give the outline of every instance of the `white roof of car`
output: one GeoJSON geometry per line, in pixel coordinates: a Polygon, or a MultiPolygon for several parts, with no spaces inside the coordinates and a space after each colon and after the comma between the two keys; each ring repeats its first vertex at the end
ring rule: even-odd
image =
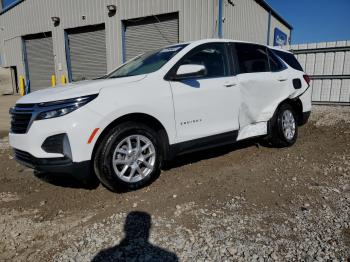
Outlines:
{"type": "Polygon", "coordinates": [[[263,44],[246,41],[230,39],[222,39],[214,38],[212,39],[205,39],[193,41],[186,42],[174,44],[175,45],[171,45],[168,47],[184,44],[198,44],[216,42],[226,42],[243,43],[256,44],[266,46],[272,49],[285,52],[288,53],[292,53],[288,50],[284,49],[279,46],[268,46],[263,44]]]}
{"type": "Polygon", "coordinates": [[[289,50],[287,50],[283,47],[277,46],[269,46],[270,49],[274,49],[275,50],[284,52],[288,53],[292,53],[291,54],[293,53],[289,50]]]}

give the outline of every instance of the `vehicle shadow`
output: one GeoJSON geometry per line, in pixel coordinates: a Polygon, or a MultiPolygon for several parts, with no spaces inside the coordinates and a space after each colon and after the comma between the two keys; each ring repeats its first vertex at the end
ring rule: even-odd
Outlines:
{"type": "Polygon", "coordinates": [[[151,217],[148,213],[139,211],[133,211],[128,214],[125,221],[124,228],[125,236],[118,245],[100,251],[92,260],[92,262],[117,261],[168,261],[170,262],[179,260],[176,254],[165,249],[154,245],[149,242],[149,238],[151,226],[152,226],[151,217]]]}
{"type": "Polygon", "coordinates": [[[209,149],[186,154],[178,156],[173,160],[166,162],[162,169],[167,171],[168,170],[190,164],[205,160],[222,156],[234,151],[254,146],[257,147],[263,146],[264,148],[268,146],[263,142],[261,138],[253,138],[249,139],[229,145],[222,146],[218,147],[214,147],[209,149]]]}
{"type": "Polygon", "coordinates": [[[34,171],[34,175],[43,182],[51,184],[55,186],[67,188],[80,189],[92,190],[97,188],[98,187],[100,183],[97,178],[93,177],[87,180],[80,179],[74,178],[74,176],[67,174],[54,173],[46,172],[42,172],[34,171]]]}
{"type": "MultiPolygon", "coordinates": [[[[225,155],[233,151],[234,151],[254,146],[257,147],[263,146],[264,147],[271,147],[260,138],[254,138],[232,144],[230,145],[222,146],[195,152],[181,155],[170,161],[165,162],[161,170],[167,171],[179,167],[190,164],[209,159],[225,155]]],[[[89,176],[89,179],[79,179],[79,177],[85,177],[84,174],[75,174],[76,178],[73,175],[34,171],[34,175],[39,179],[45,182],[56,186],[68,188],[93,190],[97,188],[100,184],[96,176],[89,176]]],[[[113,192],[121,194],[129,192],[130,190],[126,188],[120,188],[113,192]]],[[[153,182],[152,180],[145,186],[147,186],[153,182]]],[[[158,174],[154,179],[155,179],[160,175],[158,174]]]]}

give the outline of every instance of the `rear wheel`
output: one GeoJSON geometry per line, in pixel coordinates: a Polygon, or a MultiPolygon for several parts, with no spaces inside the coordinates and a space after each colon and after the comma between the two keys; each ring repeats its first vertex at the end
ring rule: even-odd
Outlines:
{"type": "Polygon", "coordinates": [[[274,146],[281,147],[287,147],[292,146],[296,142],[298,135],[298,129],[297,120],[295,112],[292,107],[288,104],[282,104],[278,109],[272,121],[272,131],[271,142],[274,146]]]}
{"type": "Polygon", "coordinates": [[[160,172],[160,165],[162,158],[161,148],[155,131],[145,125],[131,122],[127,122],[119,125],[114,128],[108,133],[99,146],[95,154],[94,165],[95,171],[102,184],[112,191],[118,191],[128,189],[137,189],[148,184],[156,178],[160,172]]]}

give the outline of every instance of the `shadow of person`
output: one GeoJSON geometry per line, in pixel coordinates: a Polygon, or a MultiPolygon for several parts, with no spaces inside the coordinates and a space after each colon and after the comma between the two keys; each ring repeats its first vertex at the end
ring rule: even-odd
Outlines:
{"type": "Polygon", "coordinates": [[[92,262],[119,261],[178,261],[177,255],[164,249],[153,245],[148,241],[151,227],[151,217],[148,213],[137,211],[133,211],[128,214],[124,226],[125,238],[116,246],[100,251],[92,260],[92,262]]]}

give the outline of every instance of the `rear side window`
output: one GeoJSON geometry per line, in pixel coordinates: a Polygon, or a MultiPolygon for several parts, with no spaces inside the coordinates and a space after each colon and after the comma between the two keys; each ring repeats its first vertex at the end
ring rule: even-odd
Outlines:
{"type": "Polygon", "coordinates": [[[267,51],[266,47],[258,45],[252,44],[241,43],[237,43],[235,44],[240,72],[241,73],[249,73],[268,72],[270,71],[268,58],[267,51]]]}
{"type": "Polygon", "coordinates": [[[273,50],[273,52],[286,62],[289,66],[296,70],[302,71],[302,72],[304,71],[302,67],[298,61],[293,54],[281,51],[275,50],[273,50]]]}
{"type": "Polygon", "coordinates": [[[269,60],[270,68],[271,72],[276,72],[281,71],[287,68],[279,58],[269,49],[268,50],[269,60]]]}

